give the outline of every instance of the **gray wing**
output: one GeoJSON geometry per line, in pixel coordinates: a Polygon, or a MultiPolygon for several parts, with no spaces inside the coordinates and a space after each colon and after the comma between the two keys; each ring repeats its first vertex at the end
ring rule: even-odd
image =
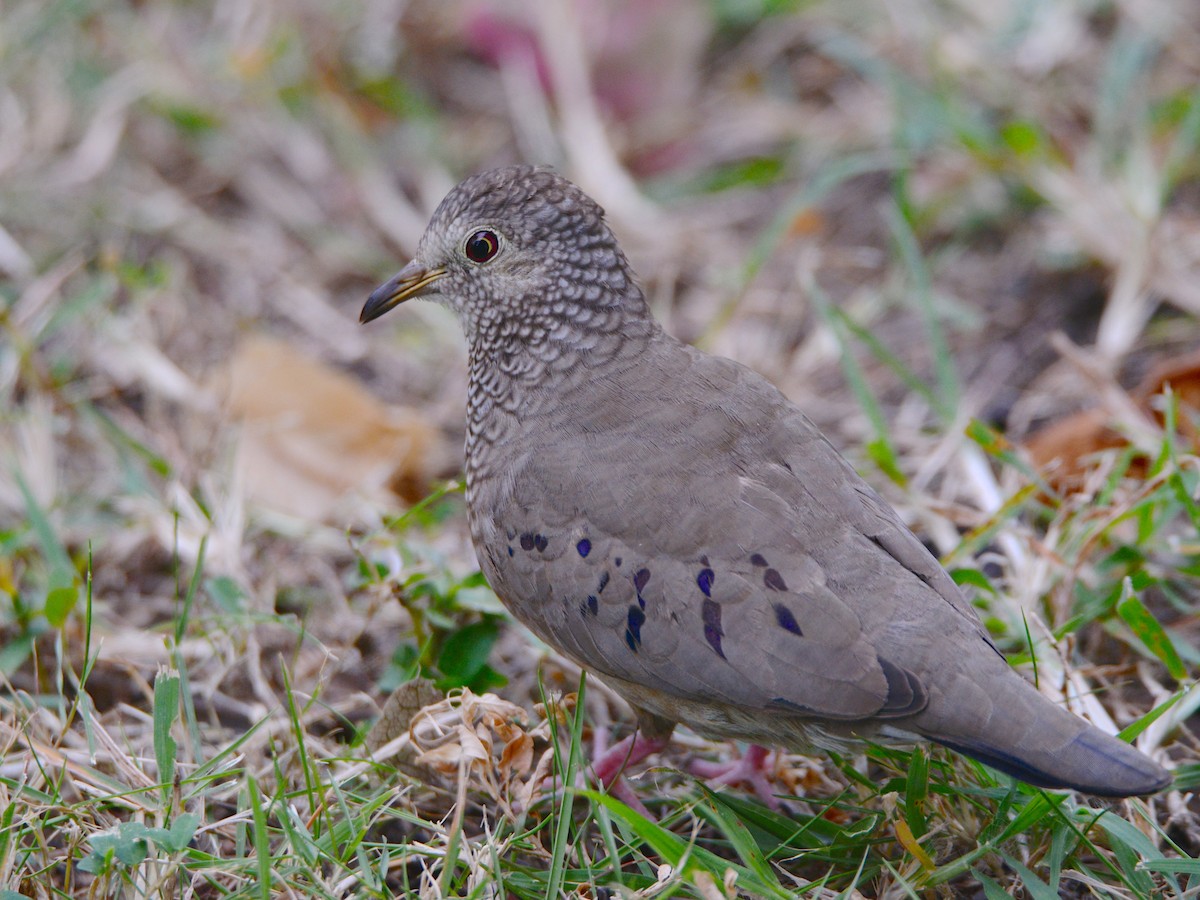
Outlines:
{"type": "Polygon", "coordinates": [[[976,617],[933,557],[805,418],[771,386],[741,366],[681,349],[676,360],[647,385],[643,366],[638,385],[616,384],[617,408],[594,391],[589,435],[546,429],[513,474],[511,502],[481,560],[494,587],[518,617],[549,643],[594,671],[690,700],[820,718],[851,720],[915,714],[925,703],[921,669],[928,669],[928,648],[915,654],[911,638],[934,620],[951,620],[951,630],[983,633],[976,617]],[[677,391],[671,402],[661,402],[663,390],[677,391]]]}

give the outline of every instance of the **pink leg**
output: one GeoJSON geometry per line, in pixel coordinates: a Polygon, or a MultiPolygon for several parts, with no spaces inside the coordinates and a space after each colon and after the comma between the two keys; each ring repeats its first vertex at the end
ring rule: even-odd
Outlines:
{"type": "Polygon", "coordinates": [[[606,787],[610,787],[620,776],[627,767],[636,765],[651,755],[664,749],[669,744],[669,737],[659,737],[653,738],[644,736],[640,730],[631,735],[607,750],[593,762],[593,770],[598,781],[606,787]]]}
{"type": "Polygon", "coordinates": [[[764,747],[757,745],[751,745],[743,756],[728,763],[715,763],[702,760],[693,760],[688,767],[688,771],[695,776],[705,779],[712,786],[719,786],[745,783],[749,785],[761,801],[771,809],[780,809],[781,802],[774,796],[775,792],[768,777],[771,768],[768,763],[769,751],[764,747]]]}
{"type": "Polygon", "coordinates": [[[627,767],[634,766],[650,756],[664,749],[669,744],[669,736],[652,738],[644,736],[640,730],[598,755],[593,764],[593,770],[597,781],[614,797],[648,818],[654,818],[621,776],[627,767]]]}

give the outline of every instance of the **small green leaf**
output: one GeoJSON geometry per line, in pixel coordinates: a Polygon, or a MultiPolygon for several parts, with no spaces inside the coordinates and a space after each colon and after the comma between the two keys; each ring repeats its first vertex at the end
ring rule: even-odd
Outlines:
{"type": "Polygon", "coordinates": [[[868,456],[888,478],[898,485],[902,486],[906,485],[906,478],[900,466],[894,450],[889,442],[884,437],[879,437],[868,442],[865,448],[868,456]]]}
{"type": "Polygon", "coordinates": [[[245,595],[240,586],[233,579],[226,576],[219,576],[208,579],[205,583],[205,588],[208,595],[225,613],[239,613],[243,611],[245,595]]]}
{"type": "Polygon", "coordinates": [[[482,670],[486,663],[499,632],[498,626],[493,619],[485,619],[460,629],[446,640],[438,657],[437,666],[445,677],[438,687],[465,685],[482,670]]]}
{"type": "Polygon", "coordinates": [[[73,580],[76,572],[69,555],[54,529],[53,525],[27,485],[20,471],[12,473],[25,504],[25,516],[50,568],[50,583],[64,584],[73,580]]]}
{"type": "Polygon", "coordinates": [[[271,896],[272,876],[272,857],[267,819],[267,812],[257,782],[252,775],[247,774],[245,789],[249,797],[251,812],[251,836],[257,864],[259,884],[258,895],[263,900],[268,900],[271,896]]]}
{"type": "Polygon", "coordinates": [[[949,570],[949,573],[957,585],[975,587],[989,594],[995,594],[996,590],[989,579],[980,569],[961,567],[949,570]]]}
{"type": "Polygon", "coordinates": [[[1048,817],[1055,817],[1057,808],[1065,801],[1066,794],[1051,794],[1043,791],[1036,794],[1007,825],[999,835],[993,841],[997,846],[1015,835],[1023,833],[1048,817]]]}
{"type": "Polygon", "coordinates": [[[699,785],[706,796],[706,801],[695,806],[696,816],[709,822],[720,831],[741,860],[758,878],[767,883],[777,879],[761,849],[755,841],[751,832],[737,816],[731,814],[730,808],[721,802],[718,794],[704,785],[699,785]]]}
{"type": "Polygon", "coordinates": [[[149,828],[140,822],[122,822],[112,831],[95,835],[90,840],[95,852],[109,859],[114,858],[126,867],[136,866],[146,859],[148,855],[147,840],[149,828]]]}
{"type": "Polygon", "coordinates": [[[110,870],[114,859],[114,852],[112,846],[108,846],[103,850],[95,849],[79,862],[77,868],[86,873],[98,876],[105,874],[110,870]]]}
{"type": "Polygon", "coordinates": [[[482,694],[492,690],[504,687],[508,682],[507,677],[498,672],[489,665],[485,664],[473,678],[466,685],[474,694],[482,694]]]}
{"type": "Polygon", "coordinates": [[[194,837],[200,822],[200,817],[194,813],[185,813],[178,816],[169,829],[165,839],[157,841],[162,848],[173,853],[179,853],[186,849],[194,837]]]}
{"type": "Polygon", "coordinates": [[[505,609],[492,590],[485,585],[481,586],[468,585],[465,580],[454,593],[453,598],[455,606],[462,610],[467,610],[487,615],[502,615],[505,609]]]}
{"type": "Polygon", "coordinates": [[[1005,146],[1018,158],[1027,159],[1039,153],[1044,146],[1045,138],[1040,127],[1035,123],[1023,120],[1017,120],[1008,123],[1003,126],[1000,133],[1001,139],[1005,146]]]}
{"type": "Polygon", "coordinates": [[[390,663],[379,679],[379,688],[386,692],[390,692],[411,681],[420,674],[421,666],[421,655],[419,647],[415,643],[405,642],[398,645],[392,656],[390,663]]]}
{"type": "Polygon", "coordinates": [[[47,593],[44,610],[47,620],[53,628],[61,628],[77,603],[78,597],[78,589],[76,585],[67,586],[54,588],[47,593]]]}
{"type": "Polygon", "coordinates": [[[35,642],[36,634],[29,632],[15,636],[0,647],[0,673],[10,675],[25,663],[32,651],[35,642]]]}

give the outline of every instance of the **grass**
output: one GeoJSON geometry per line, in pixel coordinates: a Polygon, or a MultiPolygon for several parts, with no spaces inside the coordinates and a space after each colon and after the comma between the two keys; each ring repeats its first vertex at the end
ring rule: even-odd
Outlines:
{"type": "Polygon", "coordinates": [[[546,53],[533,68],[514,48],[538,46],[540,8],[412,2],[400,13],[356,2],[203,10],[187,4],[16,1],[5,8],[0,55],[0,897],[721,897],[973,895],[1151,897],[1197,893],[1196,598],[1200,594],[1194,377],[1181,377],[1153,416],[1132,417],[1122,386],[1195,345],[1200,301],[1194,246],[1200,104],[1194,56],[1200,25],[1187,10],[1061,3],[996,5],[828,3],[595,4],[585,21],[560,14],[590,57],[546,53]],[[606,728],[623,735],[630,717],[612,694],[513,626],[474,569],[453,455],[433,439],[409,470],[353,465],[375,436],[354,432],[339,453],[316,454],[346,415],[252,454],[264,425],[228,400],[229,363],[251,333],[270,333],[300,357],[325,361],[455,446],[461,430],[463,367],[457,326],[437,309],[407,306],[390,333],[362,333],[354,321],[365,294],[412,252],[432,205],[459,175],[515,158],[553,162],[600,198],[670,330],[763,371],[803,407],[942,556],[1013,663],[1080,712],[1175,766],[1171,792],[1117,804],[1035,790],[940,749],[865,747],[837,756],[784,755],[777,774],[785,812],[678,774],[688,756],[735,753],[687,734],[632,781],[650,819],[576,777],[606,728]],[[1070,492],[1030,464],[1019,442],[1038,425],[1096,402],[1132,446],[1106,452],[1070,492]]]}

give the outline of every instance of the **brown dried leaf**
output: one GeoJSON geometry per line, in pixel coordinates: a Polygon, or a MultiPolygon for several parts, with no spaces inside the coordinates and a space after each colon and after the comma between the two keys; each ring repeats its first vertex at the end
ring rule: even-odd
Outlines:
{"type": "Polygon", "coordinates": [[[490,760],[491,756],[490,745],[490,735],[481,729],[473,729],[464,724],[458,727],[458,736],[462,752],[470,762],[490,760]]]}
{"type": "Polygon", "coordinates": [[[574,710],[577,699],[577,694],[573,692],[564,695],[554,700],[549,704],[541,703],[535,704],[534,710],[537,717],[541,719],[549,720],[553,717],[555,723],[561,726],[570,726],[570,716],[574,710]]]}
{"type": "Polygon", "coordinates": [[[1104,409],[1090,409],[1076,413],[1044,427],[1028,438],[1024,445],[1034,466],[1057,492],[1068,492],[1082,488],[1087,473],[1092,467],[1094,455],[1101,451],[1126,446],[1127,440],[1108,425],[1110,418],[1104,409]]]}
{"type": "Polygon", "coordinates": [[[380,747],[407,732],[415,716],[423,709],[431,706],[444,699],[442,694],[431,680],[418,678],[400,686],[389,696],[378,719],[366,736],[366,747],[373,752],[380,747]]]}
{"type": "Polygon", "coordinates": [[[241,341],[222,380],[230,413],[244,425],[238,460],[251,498],[264,506],[307,519],[329,519],[350,492],[398,488],[410,502],[425,495],[441,441],[438,431],[421,413],[387,406],[366,392],[355,380],[321,362],[305,356],[303,350],[277,339],[254,335],[241,341]]]}
{"type": "Polygon", "coordinates": [[[506,781],[515,776],[519,777],[527,774],[532,766],[533,757],[534,740],[529,734],[521,733],[509,740],[502,751],[498,766],[499,772],[506,781]]]}
{"type": "Polygon", "coordinates": [[[453,775],[458,772],[460,761],[463,755],[462,744],[451,741],[421,753],[415,758],[415,765],[427,767],[444,775],[453,775]]]}
{"type": "MultiPolygon", "coordinates": [[[[1055,490],[1065,494],[1083,487],[1087,473],[1093,468],[1095,455],[1101,451],[1128,446],[1127,439],[1110,425],[1111,417],[1105,409],[1095,408],[1076,413],[1044,427],[1025,440],[1025,448],[1033,463],[1055,490]]],[[[1169,387],[1178,404],[1179,412],[1176,423],[1180,434],[1194,452],[1200,451],[1200,436],[1195,417],[1200,414],[1200,352],[1161,362],[1130,393],[1130,398],[1140,410],[1160,426],[1165,424],[1164,405],[1159,399],[1169,387]]],[[[1131,463],[1130,474],[1139,478],[1146,472],[1147,459],[1140,456],[1131,463]]]]}
{"type": "Polygon", "coordinates": [[[1200,353],[1194,353],[1161,362],[1152,369],[1137,389],[1132,392],[1133,399],[1161,425],[1165,422],[1162,408],[1155,398],[1170,388],[1182,412],[1191,414],[1179,415],[1177,423],[1181,433],[1188,437],[1195,448],[1200,440],[1194,419],[1200,412],[1200,353]]]}

